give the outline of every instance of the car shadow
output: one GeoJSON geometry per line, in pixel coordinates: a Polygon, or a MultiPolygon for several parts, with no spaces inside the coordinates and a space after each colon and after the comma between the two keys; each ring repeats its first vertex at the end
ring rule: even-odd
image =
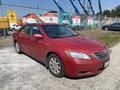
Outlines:
{"type": "Polygon", "coordinates": [[[82,77],[77,77],[65,76],[65,78],[73,80],[86,79],[94,77],[95,77],[99,74],[95,75],[91,75],[82,77]]]}
{"type": "Polygon", "coordinates": [[[22,54],[27,56],[32,59],[32,60],[37,62],[38,63],[42,65],[46,68],[47,68],[46,65],[39,60],[36,59],[27,54],[22,52],[22,54]]]}

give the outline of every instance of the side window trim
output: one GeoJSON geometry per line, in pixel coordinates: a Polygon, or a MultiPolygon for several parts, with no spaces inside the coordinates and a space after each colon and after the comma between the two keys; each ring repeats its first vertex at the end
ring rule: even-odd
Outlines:
{"type": "Polygon", "coordinates": [[[19,32],[24,33],[26,35],[33,36],[34,34],[32,28],[33,30],[33,27],[37,28],[39,31],[40,32],[35,34],[41,34],[43,37],[43,35],[40,28],[37,26],[33,24],[29,25],[26,25],[20,28],[19,32]],[[25,27],[29,27],[29,34],[28,34],[23,30],[25,29],[27,28],[25,27]]]}

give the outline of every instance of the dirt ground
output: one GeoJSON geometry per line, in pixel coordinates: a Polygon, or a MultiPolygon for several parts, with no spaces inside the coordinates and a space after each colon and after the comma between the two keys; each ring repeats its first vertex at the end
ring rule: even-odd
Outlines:
{"type": "Polygon", "coordinates": [[[0,38],[0,48],[4,47],[8,47],[13,45],[12,35],[6,37],[2,36],[0,38]]]}

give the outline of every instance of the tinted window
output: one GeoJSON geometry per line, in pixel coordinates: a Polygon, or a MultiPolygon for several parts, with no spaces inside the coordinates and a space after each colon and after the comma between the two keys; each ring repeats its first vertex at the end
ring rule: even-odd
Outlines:
{"type": "Polygon", "coordinates": [[[116,23],[112,24],[112,26],[118,26],[119,24],[120,23],[116,23]]]}
{"type": "Polygon", "coordinates": [[[78,34],[66,27],[62,25],[46,25],[42,26],[43,29],[48,36],[48,37],[53,38],[58,38],[69,37],[78,35],[78,34]]]}
{"type": "Polygon", "coordinates": [[[20,32],[30,35],[31,33],[30,27],[29,26],[25,26],[21,28],[20,31],[20,32]]]}
{"type": "Polygon", "coordinates": [[[31,26],[32,34],[32,35],[37,34],[41,34],[41,33],[38,27],[34,26],[31,26]]]}

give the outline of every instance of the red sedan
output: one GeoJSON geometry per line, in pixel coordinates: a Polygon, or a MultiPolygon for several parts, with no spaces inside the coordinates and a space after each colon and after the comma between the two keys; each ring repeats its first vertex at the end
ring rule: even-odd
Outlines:
{"type": "Polygon", "coordinates": [[[110,57],[108,48],[105,45],[98,41],[94,39],[92,39],[82,36],[79,35],[67,27],[63,25],[55,24],[30,24],[23,26],[20,30],[16,31],[13,35],[14,42],[14,46],[17,53],[19,53],[23,52],[32,57],[38,60],[44,64],[54,76],[58,77],[62,77],[65,75],[75,77],[81,77],[92,75],[96,75],[103,71],[109,64],[109,59],[110,57]]]}

